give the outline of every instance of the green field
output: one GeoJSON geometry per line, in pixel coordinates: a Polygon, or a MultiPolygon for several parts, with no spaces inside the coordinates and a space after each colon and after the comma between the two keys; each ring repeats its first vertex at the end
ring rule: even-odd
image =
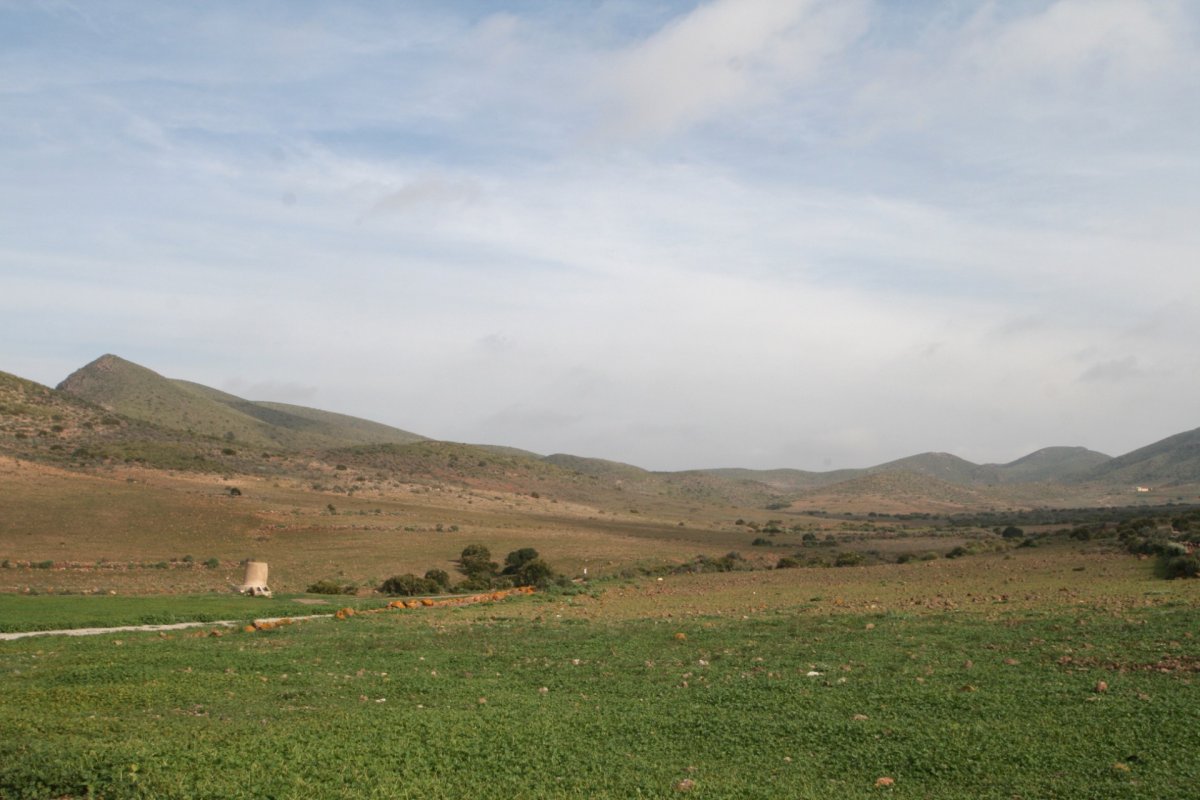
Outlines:
{"type": "Polygon", "coordinates": [[[692,797],[1153,798],[1193,796],[1200,781],[1200,708],[1194,700],[1200,664],[1197,582],[1156,580],[1149,561],[1063,549],[900,566],[678,576],[599,584],[589,594],[538,596],[461,609],[422,609],[308,622],[257,633],[129,634],[0,642],[5,701],[0,710],[0,797],[673,797],[685,791],[692,797]]]}

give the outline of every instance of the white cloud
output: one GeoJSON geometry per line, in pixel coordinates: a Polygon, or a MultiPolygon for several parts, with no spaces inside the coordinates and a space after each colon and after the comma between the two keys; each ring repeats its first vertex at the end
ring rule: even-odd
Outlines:
{"type": "Polygon", "coordinates": [[[1178,54],[1180,25],[1183,21],[1179,4],[1171,2],[1128,2],[1124,0],[1058,0],[1040,12],[1000,24],[965,47],[965,59],[982,72],[992,72],[1001,77],[1039,83],[1060,89],[1083,82],[1094,83],[1140,84],[1174,67],[1178,54]]]}
{"type": "Polygon", "coordinates": [[[860,2],[822,2],[818,0],[713,0],[675,20],[648,39],[618,55],[603,79],[614,96],[615,116],[606,126],[619,134],[656,137],[667,135],[725,113],[772,101],[787,90],[813,79],[825,61],[852,42],[862,31],[864,19],[860,2]]]}

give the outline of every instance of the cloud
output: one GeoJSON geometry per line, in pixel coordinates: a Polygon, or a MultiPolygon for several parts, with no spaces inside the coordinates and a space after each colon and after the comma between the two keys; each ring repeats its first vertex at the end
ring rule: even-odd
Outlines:
{"type": "Polygon", "coordinates": [[[967,46],[964,56],[980,70],[992,72],[999,76],[1047,84],[1059,88],[1082,81],[1113,83],[1141,82],[1167,69],[1178,53],[1178,31],[1182,22],[1179,6],[1173,2],[1132,3],[1121,0],[1058,0],[1039,12],[998,24],[994,30],[967,46]]]}
{"type": "Polygon", "coordinates": [[[821,2],[817,0],[714,0],[674,20],[652,36],[615,56],[602,80],[613,97],[614,115],[606,127],[620,135],[659,138],[745,107],[768,103],[790,88],[814,79],[824,62],[852,42],[863,30],[864,16],[859,2],[821,2]]]}
{"type": "Polygon", "coordinates": [[[1140,366],[1138,358],[1134,356],[1127,356],[1095,363],[1080,375],[1079,380],[1085,382],[1119,383],[1138,379],[1144,375],[1144,371],[1140,366]]]}
{"type": "Polygon", "coordinates": [[[405,213],[420,208],[463,204],[473,202],[479,197],[480,189],[474,181],[453,179],[434,175],[428,175],[417,178],[394,190],[388,192],[376,200],[367,211],[358,218],[360,222],[374,217],[405,213]]]}

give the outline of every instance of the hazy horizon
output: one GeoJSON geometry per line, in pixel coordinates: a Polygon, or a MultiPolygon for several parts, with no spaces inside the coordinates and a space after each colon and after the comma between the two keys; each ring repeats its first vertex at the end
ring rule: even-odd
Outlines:
{"type": "Polygon", "coordinates": [[[925,451],[948,452],[977,463],[1006,463],[1045,446],[1082,446],[1116,456],[1199,425],[1200,342],[1200,156],[1200,6],[1167,0],[882,3],[851,0],[435,4],[207,3],[199,6],[67,1],[0,6],[0,369],[51,385],[104,353],[254,400],[289,402],[370,419],[436,438],[606,458],[653,469],[866,467],[925,451]]]}

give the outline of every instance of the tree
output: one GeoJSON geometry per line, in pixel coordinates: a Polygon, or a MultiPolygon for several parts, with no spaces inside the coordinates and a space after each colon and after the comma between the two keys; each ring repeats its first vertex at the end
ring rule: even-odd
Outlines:
{"type": "Polygon", "coordinates": [[[478,544],[471,544],[462,550],[458,563],[460,572],[469,579],[476,581],[480,579],[489,580],[497,575],[499,571],[498,565],[491,561],[490,551],[485,546],[478,544]]]}
{"type": "Polygon", "coordinates": [[[426,572],[424,576],[425,580],[437,585],[443,591],[447,590],[450,585],[450,576],[446,571],[439,569],[431,569],[426,572]]]}
{"type": "Polygon", "coordinates": [[[518,586],[531,586],[541,589],[546,588],[556,577],[554,570],[545,562],[539,558],[534,558],[523,563],[520,568],[512,575],[514,584],[518,586]]]}
{"type": "Polygon", "coordinates": [[[535,548],[526,547],[508,553],[505,559],[505,565],[504,574],[513,574],[517,572],[527,563],[535,560],[539,558],[539,555],[535,548]]]}

